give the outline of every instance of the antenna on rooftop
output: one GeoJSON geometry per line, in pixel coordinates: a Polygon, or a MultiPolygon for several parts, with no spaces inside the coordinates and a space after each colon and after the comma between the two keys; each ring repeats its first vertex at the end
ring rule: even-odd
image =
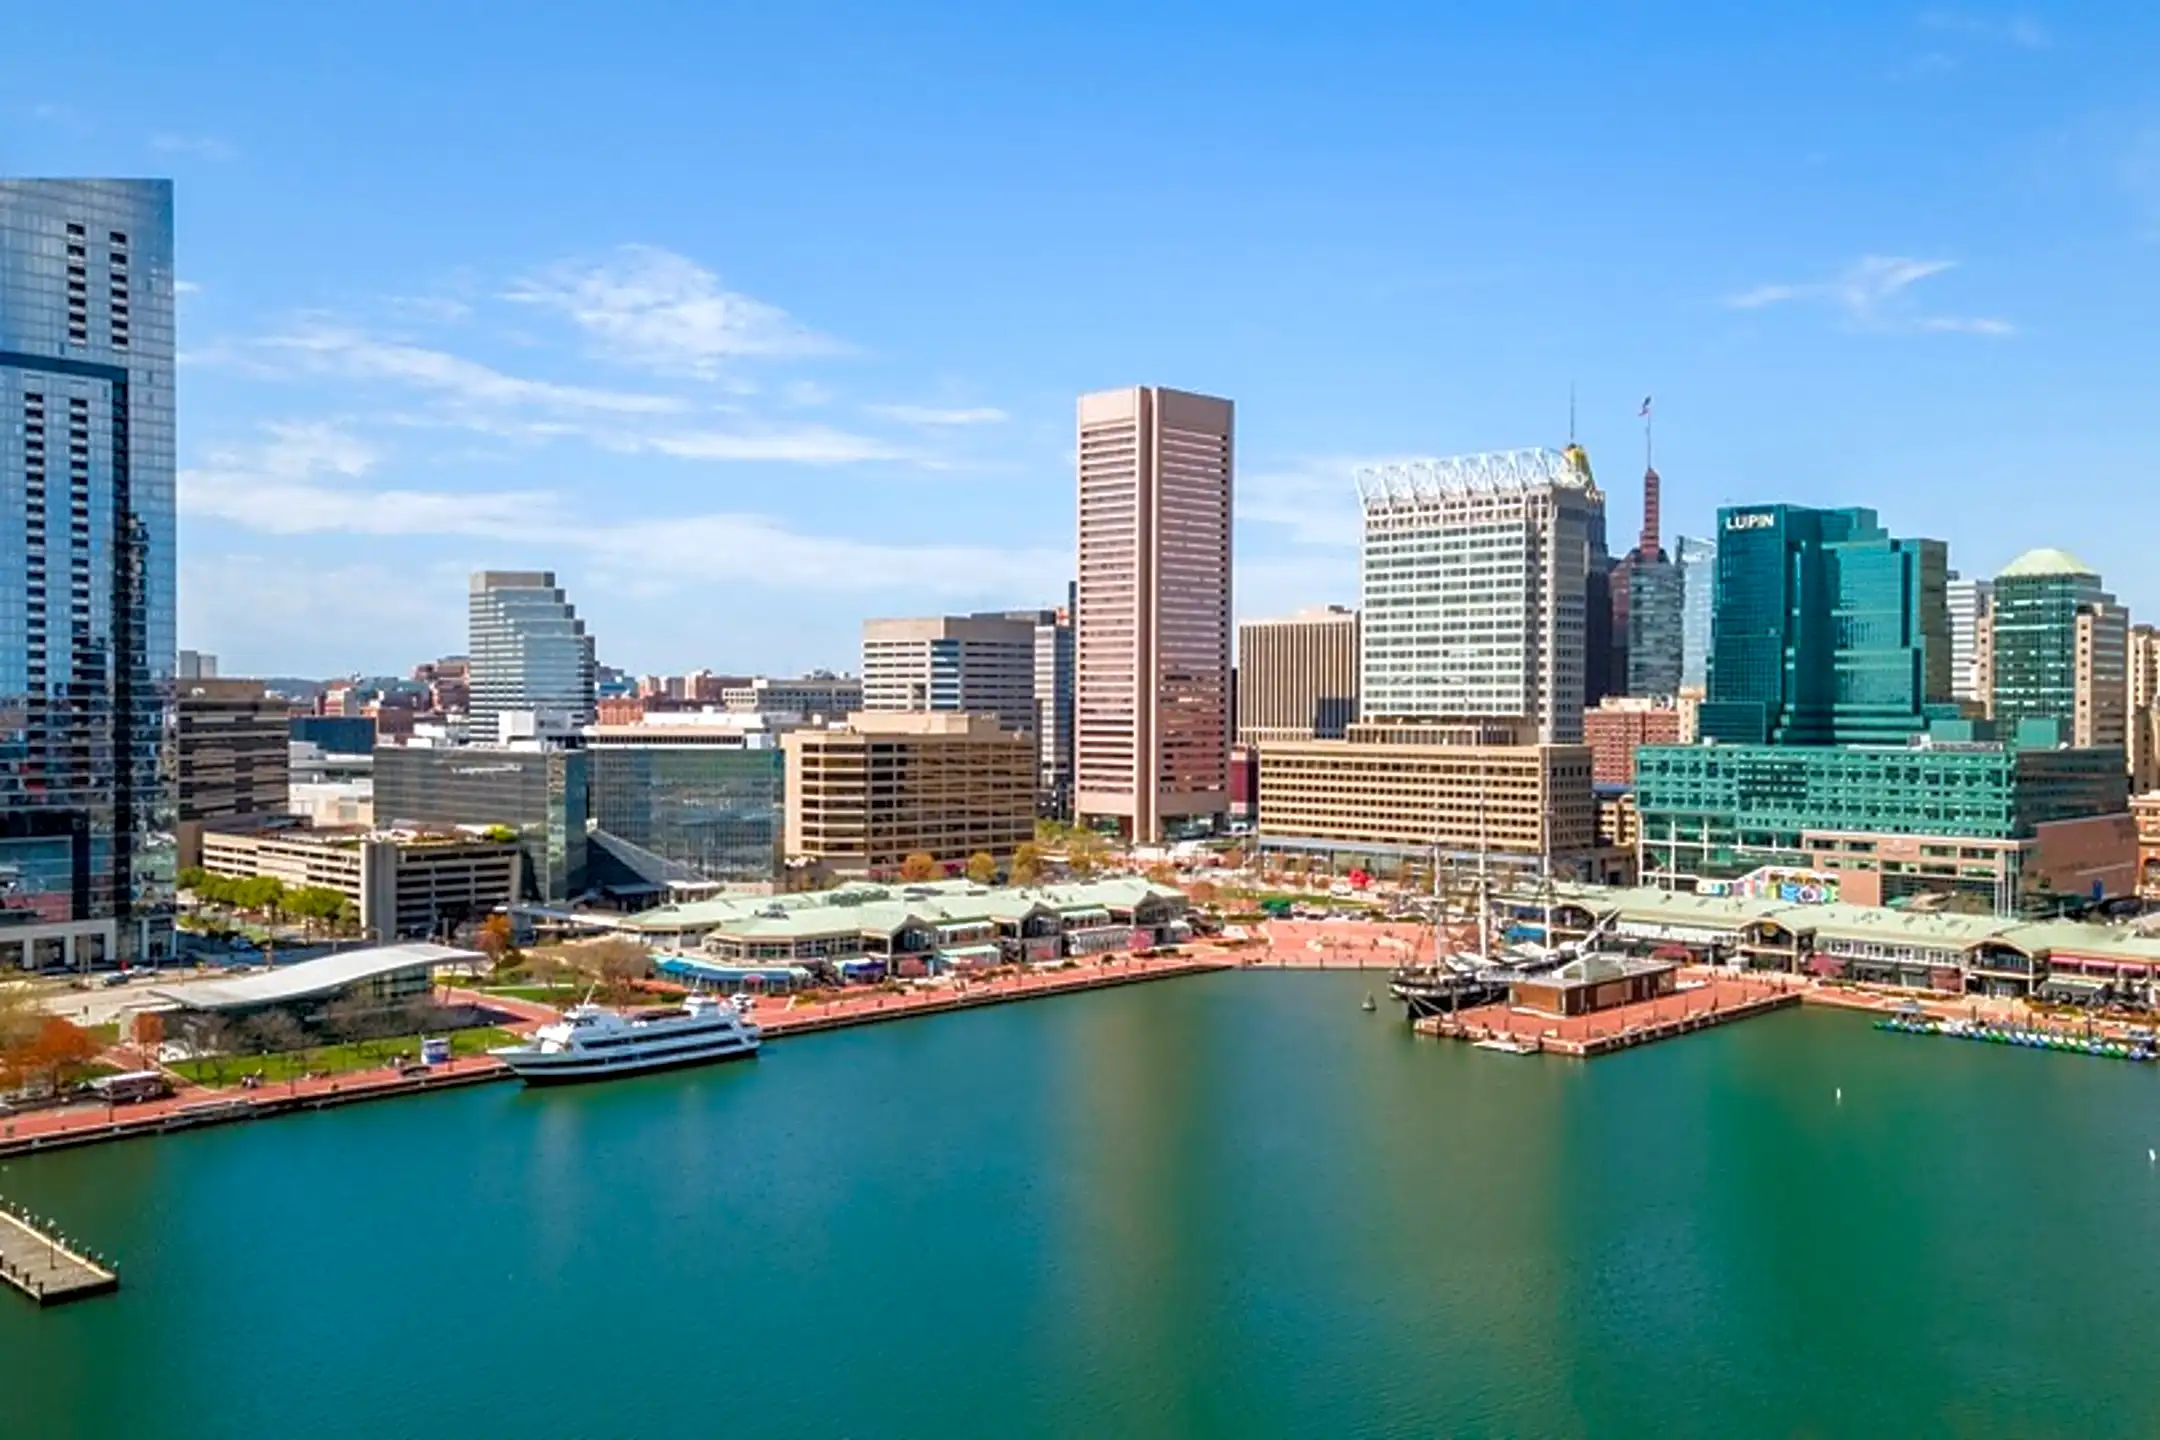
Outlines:
{"type": "Polygon", "coordinates": [[[1575,383],[1571,380],[1569,388],[1569,404],[1568,442],[1571,447],[1576,443],[1577,435],[1577,400],[1575,383]]]}

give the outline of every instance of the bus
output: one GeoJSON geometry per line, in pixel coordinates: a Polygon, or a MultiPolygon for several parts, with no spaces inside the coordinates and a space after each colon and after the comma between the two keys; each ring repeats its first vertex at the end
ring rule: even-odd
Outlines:
{"type": "Polygon", "coordinates": [[[100,1077],[90,1081],[90,1087],[97,1098],[109,1104],[124,1104],[166,1098],[173,1094],[173,1088],[166,1075],[154,1070],[145,1070],[100,1077]]]}

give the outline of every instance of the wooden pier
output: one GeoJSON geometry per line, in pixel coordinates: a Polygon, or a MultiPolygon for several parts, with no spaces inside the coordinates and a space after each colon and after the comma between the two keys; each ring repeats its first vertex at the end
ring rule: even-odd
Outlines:
{"type": "Polygon", "coordinates": [[[1495,1004],[1414,1022],[1418,1033],[1523,1053],[1538,1052],[1593,1058],[1800,1005],[1801,991],[1766,981],[1719,980],[1683,989],[1677,993],[1582,1016],[1561,1018],[1495,1004]]]}
{"type": "Polygon", "coordinates": [[[82,1253],[45,1227],[8,1207],[0,1207],[0,1278],[43,1307],[112,1292],[119,1286],[117,1271],[109,1264],[82,1253]]]}

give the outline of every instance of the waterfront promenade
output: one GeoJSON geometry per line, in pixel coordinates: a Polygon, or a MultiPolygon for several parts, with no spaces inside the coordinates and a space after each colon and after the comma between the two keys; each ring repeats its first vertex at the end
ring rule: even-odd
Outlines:
{"type": "Polygon", "coordinates": [[[981,1007],[1055,995],[1159,980],[1235,968],[1238,961],[1212,949],[1168,956],[1140,957],[1121,954],[1080,960],[1073,969],[1009,974],[981,980],[961,979],[950,985],[894,992],[877,989],[859,993],[847,992],[814,1002],[768,1000],[759,1004],[753,1017],[769,1039],[981,1007]]]}
{"type": "MultiPolygon", "coordinates": [[[[460,1056],[419,1073],[405,1074],[390,1066],[251,1089],[184,1084],[168,1099],[121,1105],[77,1105],[41,1110],[0,1120],[0,1157],[177,1131],[511,1079],[511,1072],[492,1056],[460,1056]]],[[[896,993],[874,990],[799,1003],[775,997],[760,1003],[755,1016],[767,1040],[1223,970],[1236,964],[1213,951],[1156,957],[1106,956],[1084,961],[1069,970],[1020,973],[896,993]]],[[[559,1017],[556,1008],[530,1001],[453,988],[446,1000],[509,1015],[508,1029],[525,1032],[559,1017]]]]}

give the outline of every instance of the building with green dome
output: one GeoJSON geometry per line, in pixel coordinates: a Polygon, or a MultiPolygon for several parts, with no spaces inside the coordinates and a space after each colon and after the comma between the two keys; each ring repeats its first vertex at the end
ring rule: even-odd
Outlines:
{"type": "Polygon", "coordinates": [[[1989,625],[1992,661],[1991,714],[1999,733],[2024,745],[2123,749],[2126,743],[2128,616],[2105,589],[2098,573],[2061,549],[2043,548],[2027,552],[2002,571],[1995,581],[1989,625]]]}

